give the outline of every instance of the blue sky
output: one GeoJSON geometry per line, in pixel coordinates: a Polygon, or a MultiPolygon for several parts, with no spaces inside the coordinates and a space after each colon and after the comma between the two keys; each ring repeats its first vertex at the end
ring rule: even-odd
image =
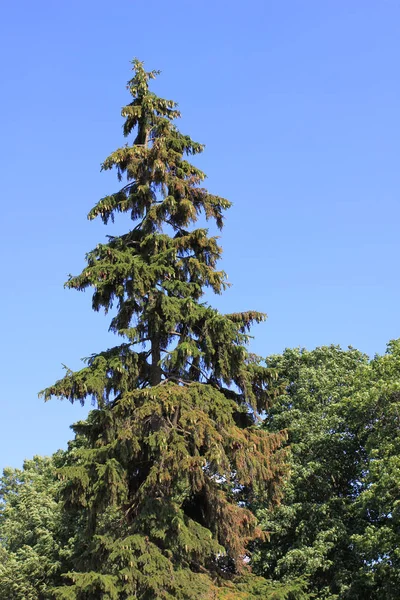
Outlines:
{"type": "Polygon", "coordinates": [[[25,457],[54,452],[71,438],[69,424],[85,416],[87,409],[54,400],[44,405],[36,393],[62,375],[62,363],[76,370],[81,358],[113,344],[106,317],[91,312],[89,295],[62,289],[68,274],[81,272],[85,254],[109,233],[128,229],[122,220],[112,230],[86,219],[87,212],[99,198],[117,188],[115,175],[99,173],[99,164],[122,142],[120,107],[128,100],[125,84],[130,75],[130,59],[136,56],[163,72],[154,89],[178,101],[183,114],[180,128],[207,146],[198,164],[208,173],[208,189],[233,201],[222,236],[223,266],[234,286],[213,303],[225,312],[253,308],[267,312],[270,319],[254,331],[253,350],[265,356],[292,346],[312,347],[331,343],[354,346],[370,354],[384,352],[387,340],[400,336],[399,307],[400,84],[398,74],[400,47],[400,2],[396,0],[272,0],[156,1],[78,1],[23,0],[3,5],[0,24],[1,122],[0,154],[2,198],[0,249],[2,257],[0,311],[2,337],[1,372],[0,466],[19,466],[25,457]]]}

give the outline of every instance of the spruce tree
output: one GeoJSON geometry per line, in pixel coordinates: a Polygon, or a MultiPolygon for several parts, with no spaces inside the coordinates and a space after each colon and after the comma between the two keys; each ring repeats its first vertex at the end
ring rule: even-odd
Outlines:
{"type": "Polygon", "coordinates": [[[133,60],[133,78],[127,83],[132,101],[122,109],[124,135],[131,141],[111,154],[102,164],[102,170],[116,169],[122,189],[101,199],[88,214],[89,219],[100,217],[106,225],[118,213],[127,213],[134,223],[125,235],[111,236],[86,255],[87,265],[79,276],[71,276],[65,286],[79,290],[93,289],[93,310],[114,311],[109,329],[122,337],[124,343],[89,357],[84,368],[76,373],[68,370],[63,378],[42,392],[46,400],[53,396],[83,403],[90,397],[97,404],[87,420],[73,425],[77,437],[67,465],[60,472],[64,483],[64,509],[84,514],[86,525],[76,546],[74,570],[65,574],[65,584],[54,591],[57,598],[71,600],[181,598],[250,598],[233,584],[248,570],[248,544],[263,534],[245,503],[251,497],[262,497],[269,502],[276,502],[286,466],[281,433],[269,433],[258,427],[259,416],[271,400],[272,374],[247,348],[250,325],[264,320],[264,315],[254,311],[223,315],[203,300],[207,287],[219,295],[227,286],[225,273],[215,267],[222,253],[217,239],[204,228],[192,228],[201,214],[222,229],[224,212],[231,203],[201,187],[206,175],[186,159],[203,151],[203,146],[180,132],[174,122],[180,115],[176,102],[159,97],[148,88],[158,71],[146,72],[142,62],[133,60]]]}

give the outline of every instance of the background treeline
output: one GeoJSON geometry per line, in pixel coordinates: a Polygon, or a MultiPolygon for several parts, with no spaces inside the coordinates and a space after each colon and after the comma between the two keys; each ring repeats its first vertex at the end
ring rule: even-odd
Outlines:
{"type": "MultiPolygon", "coordinates": [[[[389,343],[386,355],[371,359],[355,349],[344,350],[335,346],[317,348],[312,351],[291,349],[267,359],[268,366],[276,371],[276,385],[282,390],[266,413],[260,426],[271,432],[288,431],[290,472],[280,504],[274,507],[249,500],[248,505],[270,535],[267,541],[252,544],[252,572],[268,580],[254,578],[241,595],[230,596],[237,598],[391,600],[399,598],[400,570],[400,416],[400,339],[389,343]]],[[[0,598],[6,600],[39,600],[53,597],[52,590],[63,584],[62,575],[76,568],[77,547],[83,552],[87,525],[79,512],[72,509],[65,500],[65,484],[59,475],[67,464],[73,464],[83,439],[78,433],[66,452],[60,451],[49,458],[36,457],[25,462],[22,469],[5,469],[1,479],[0,544],[0,598]]],[[[116,525],[109,515],[102,525],[104,531],[116,525]]],[[[105,592],[102,598],[112,598],[105,592]]]]}

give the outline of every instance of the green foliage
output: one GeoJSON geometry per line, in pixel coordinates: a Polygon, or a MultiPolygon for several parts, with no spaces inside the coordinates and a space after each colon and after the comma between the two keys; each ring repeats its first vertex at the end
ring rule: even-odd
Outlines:
{"type": "Polygon", "coordinates": [[[215,268],[221,253],[216,237],[210,237],[206,228],[190,229],[200,215],[222,227],[224,212],[231,204],[200,186],[206,176],[186,159],[203,151],[203,146],[180,133],[173,121],[180,116],[175,102],[157,97],[148,87],[157,72],[146,72],[138,60],[133,61],[134,76],[127,85],[133,101],[122,109],[125,137],[134,134],[133,142],[113,152],[103,163],[103,170],[116,169],[119,180],[125,179],[122,189],[100,200],[89,214],[89,219],[100,217],[105,224],[118,213],[127,213],[136,224],[126,234],[111,238],[87,254],[87,265],[79,276],[70,276],[66,287],[82,290],[93,288],[93,310],[115,311],[109,328],[124,338],[123,344],[90,357],[81,372],[67,371],[65,377],[42,392],[46,400],[54,396],[84,403],[89,396],[98,404],[87,420],[74,425],[76,439],[62,470],[64,511],[85,523],[74,543],[73,568],[64,574],[65,582],[55,590],[56,597],[71,600],[181,598],[216,598],[223,589],[252,598],[237,578],[248,571],[248,543],[264,535],[246,504],[250,497],[269,504],[279,500],[281,481],[286,471],[286,452],[279,449],[285,434],[260,429],[258,413],[266,410],[273,396],[275,374],[246,350],[251,325],[265,319],[263,314],[253,311],[223,315],[201,300],[206,288],[220,294],[227,285],[225,274],[215,268]]]}
{"type": "Polygon", "coordinates": [[[294,577],[309,576],[310,588],[320,599],[393,599],[398,597],[399,568],[398,551],[400,543],[398,514],[399,492],[399,423],[400,341],[389,343],[387,355],[371,360],[354,349],[344,351],[336,347],[318,348],[314,351],[286,350],[283,355],[270,357],[268,364],[277,369],[286,385],[286,394],[280,396],[268,412],[264,427],[271,432],[287,428],[292,455],[291,476],[286,486],[282,504],[274,508],[259,507],[258,514],[263,524],[271,533],[269,542],[260,546],[255,560],[258,573],[283,581],[289,581],[294,577]]]}
{"type": "Polygon", "coordinates": [[[51,587],[60,581],[59,576],[61,571],[68,563],[69,550],[68,545],[69,536],[68,525],[62,518],[61,509],[57,496],[60,485],[55,473],[56,467],[62,459],[62,452],[50,459],[37,457],[24,463],[22,470],[6,468],[0,481],[0,597],[9,600],[40,600],[51,597],[50,592],[51,587]]]}
{"type": "Polygon", "coordinates": [[[306,592],[307,583],[305,579],[299,579],[285,583],[268,581],[261,577],[252,575],[243,578],[230,589],[228,587],[220,591],[217,597],[222,600],[259,600],[268,598],[268,600],[309,600],[314,597],[306,592]]]}
{"type": "Polygon", "coordinates": [[[400,573],[400,372],[400,339],[389,343],[386,355],[375,357],[368,366],[358,373],[356,392],[350,400],[348,409],[352,420],[353,427],[367,454],[366,466],[363,475],[361,491],[354,503],[354,510],[362,519],[362,525],[352,537],[352,542],[362,561],[362,565],[353,586],[353,593],[362,598],[396,600],[399,595],[400,573]]]}

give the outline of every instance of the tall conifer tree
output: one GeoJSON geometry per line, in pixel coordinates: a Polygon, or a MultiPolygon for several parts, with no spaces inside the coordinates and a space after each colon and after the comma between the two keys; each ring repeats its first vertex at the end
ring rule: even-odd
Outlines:
{"type": "MultiPolygon", "coordinates": [[[[175,102],[158,97],[148,87],[158,72],[146,72],[141,62],[133,60],[134,77],[127,84],[133,100],[122,109],[125,136],[134,140],[112,153],[101,166],[105,170],[115,169],[123,187],[117,192],[101,199],[88,215],[89,219],[100,217],[106,225],[118,213],[127,213],[135,225],[124,235],[110,238],[87,254],[87,265],[79,276],[71,276],[65,286],[79,290],[93,288],[94,311],[116,309],[109,328],[124,339],[122,344],[90,357],[80,372],[67,371],[66,376],[42,392],[46,400],[54,396],[84,403],[90,397],[98,404],[86,421],[75,424],[76,441],[67,466],[63,468],[65,508],[85,515],[87,525],[76,548],[75,570],[65,575],[65,585],[56,590],[56,597],[69,600],[181,598],[222,598],[234,579],[247,569],[249,542],[262,534],[244,502],[251,495],[260,495],[272,502],[277,499],[286,461],[280,447],[283,434],[267,432],[257,427],[258,414],[265,410],[270,400],[271,373],[246,348],[250,326],[265,319],[263,314],[253,311],[234,314],[221,314],[202,299],[206,287],[219,294],[227,286],[225,273],[215,268],[221,253],[217,238],[209,236],[207,229],[192,227],[201,213],[222,229],[224,212],[231,204],[201,187],[206,176],[186,159],[203,151],[203,146],[180,132],[174,122],[180,115],[175,102]]],[[[236,598],[250,597],[237,592],[236,598]]]]}

